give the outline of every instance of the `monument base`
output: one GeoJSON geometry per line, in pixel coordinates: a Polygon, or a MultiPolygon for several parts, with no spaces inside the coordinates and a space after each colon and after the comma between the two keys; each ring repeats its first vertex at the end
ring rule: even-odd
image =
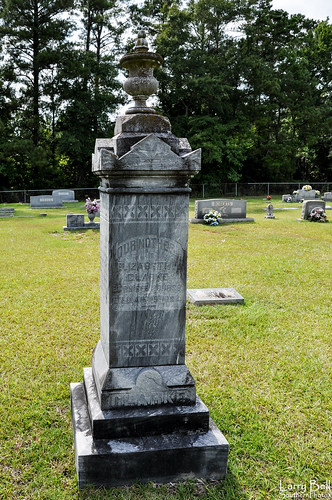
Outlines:
{"type": "Polygon", "coordinates": [[[82,224],[84,225],[70,227],[68,226],[63,226],[63,230],[66,231],[84,230],[87,229],[100,229],[100,223],[98,222],[89,222],[87,223],[82,224]]]}
{"type": "Polygon", "coordinates": [[[98,403],[92,381],[92,369],[85,369],[85,383],[71,383],[71,401],[75,451],[75,459],[79,489],[92,485],[100,487],[114,487],[128,485],[138,482],[144,483],[151,481],[158,483],[174,482],[197,478],[220,480],[226,476],[229,445],[225,438],[211,419],[206,407],[198,397],[195,406],[146,408],[103,411],[97,409],[98,403]]]}

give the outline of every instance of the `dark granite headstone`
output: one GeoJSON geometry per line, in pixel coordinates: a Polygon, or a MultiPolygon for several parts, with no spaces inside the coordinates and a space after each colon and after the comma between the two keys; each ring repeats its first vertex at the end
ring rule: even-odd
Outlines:
{"type": "Polygon", "coordinates": [[[84,220],[84,215],[80,214],[67,214],[66,218],[67,222],[67,225],[62,227],[64,230],[69,231],[85,229],[99,229],[100,227],[100,223],[92,222],[85,223],[84,220]]]}
{"type": "Polygon", "coordinates": [[[200,170],[200,150],[192,152],[187,140],[178,140],[171,132],[169,121],[153,112],[145,103],[146,97],[157,89],[152,69],[161,63],[161,57],[148,51],[144,32],[140,32],[134,52],[123,57],[121,62],[130,72],[124,86],[127,92],[135,97],[135,104],[116,123],[116,136],[112,139],[97,139],[91,169],[101,179],[100,248],[100,281],[101,337],[93,353],[92,368],[84,369],[84,383],[71,385],[71,396],[76,462],[79,485],[115,486],[147,481],[164,482],[194,478],[219,479],[225,476],[227,468],[228,443],[210,418],[208,411],[196,393],[195,383],[185,363],[186,266],[187,252],[189,194],[188,180],[200,170]]]}

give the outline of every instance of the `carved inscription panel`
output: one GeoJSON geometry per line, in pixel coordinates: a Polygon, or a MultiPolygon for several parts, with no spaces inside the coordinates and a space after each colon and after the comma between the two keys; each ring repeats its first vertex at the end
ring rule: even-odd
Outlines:
{"type": "Polygon", "coordinates": [[[111,284],[111,290],[112,302],[114,309],[119,310],[154,309],[158,308],[167,309],[178,305],[183,287],[181,267],[184,263],[183,258],[184,250],[179,243],[166,238],[151,235],[140,236],[126,240],[113,246],[111,257],[113,278],[111,284]]]}
{"type": "Polygon", "coordinates": [[[174,364],[184,362],[186,282],[187,231],[188,227],[188,196],[152,195],[113,195],[108,201],[108,209],[107,217],[101,218],[101,235],[107,243],[105,252],[101,252],[101,304],[109,311],[105,314],[101,313],[101,335],[105,353],[112,366],[146,366],[150,364],[174,364]]]}

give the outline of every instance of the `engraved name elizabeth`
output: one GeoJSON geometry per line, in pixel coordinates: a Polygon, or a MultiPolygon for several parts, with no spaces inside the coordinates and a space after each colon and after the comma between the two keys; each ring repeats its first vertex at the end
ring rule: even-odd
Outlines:
{"type": "Polygon", "coordinates": [[[115,310],[134,310],[138,307],[152,309],[178,306],[184,287],[181,270],[184,253],[181,244],[173,240],[153,235],[146,235],[141,237],[135,237],[116,244],[112,250],[111,261],[114,273],[112,273],[115,278],[112,283],[112,304],[115,310]]]}

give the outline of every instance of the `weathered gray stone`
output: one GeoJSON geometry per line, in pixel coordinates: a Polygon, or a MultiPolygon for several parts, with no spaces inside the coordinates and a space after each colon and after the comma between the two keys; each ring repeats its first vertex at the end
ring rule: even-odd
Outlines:
{"type": "Polygon", "coordinates": [[[207,200],[195,200],[195,219],[203,219],[204,215],[211,210],[215,210],[219,212],[222,218],[246,218],[246,212],[247,202],[243,200],[219,199],[211,199],[207,200]]]}
{"type": "Polygon", "coordinates": [[[316,197],[316,191],[314,190],[306,190],[300,189],[294,196],[294,201],[299,202],[303,200],[314,200],[316,197]]]}
{"type": "Polygon", "coordinates": [[[85,223],[84,220],[84,215],[80,214],[67,214],[67,226],[63,226],[64,231],[65,230],[69,230],[88,229],[100,229],[100,223],[92,222],[85,223]]]}
{"type": "Polygon", "coordinates": [[[78,214],[67,214],[66,218],[67,220],[67,226],[68,228],[75,227],[83,227],[84,225],[84,215],[78,214]]]}
{"type": "MultiPolygon", "coordinates": [[[[164,404],[151,408],[147,412],[145,404],[141,406],[137,403],[131,407],[120,407],[110,410],[102,410],[99,401],[91,368],[84,368],[84,386],[89,409],[93,436],[98,439],[150,435],[154,435],[162,433],[181,432],[188,432],[193,430],[197,432],[207,432],[209,427],[209,411],[197,396],[194,405],[184,405],[164,404]]],[[[142,374],[147,374],[143,382],[150,384],[151,389],[149,397],[153,398],[155,387],[151,387],[151,382],[154,383],[153,379],[149,382],[148,378],[150,370],[146,369],[142,374]]],[[[131,369],[132,373],[136,370],[131,369]]]]}
{"type": "Polygon", "coordinates": [[[332,192],[325,192],[323,197],[322,195],[322,200],[326,201],[325,202],[329,201],[328,202],[332,201],[332,192]]]}
{"type": "Polygon", "coordinates": [[[240,304],[244,303],[244,299],[235,289],[231,288],[208,288],[204,289],[187,289],[187,299],[195,305],[201,306],[202,305],[225,304],[240,304]]]}
{"type": "Polygon", "coordinates": [[[222,223],[229,222],[227,223],[238,222],[252,222],[255,220],[252,218],[246,218],[246,210],[247,202],[243,200],[219,199],[211,199],[207,200],[195,200],[195,218],[190,220],[190,222],[195,223],[200,223],[204,222],[204,215],[211,210],[215,210],[221,214],[222,223]]]}
{"type": "Polygon", "coordinates": [[[271,219],[275,219],[275,216],[273,214],[273,206],[272,204],[268,204],[266,208],[266,213],[265,218],[271,219]]]}
{"type": "MultiPolygon", "coordinates": [[[[74,432],[76,466],[80,488],[92,484],[99,486],[115,486],[148,481],[165,482],[197,477],[216,479],[224,477],[227,469],[228,443],[210,419],[208,410],[196,395],[195,383],[185,363],[185,324],[187,243],[188,235],[189,179],[200,170],[201,151],[192,151],[187,140],[176,138],[171,132],[168,120],[152,114],[145,104],[151,67],[150,63],[159,59],[140,51],[145,38],[141,32],[136,47],[139,52],[137,72],[141,72],[146,58],[148,66],[142,92],[130,88],[136,102],[129,112],[130,116],[117,121],[115,138],[111,139],[97,139],[92,160],[92,171],[100,177],[100,281],[100,339],[92,356],[92,368],[84,369],[84,384],[71,384],[72,417],[74,432]]],[[[135,80],[134,55],[123,59],[131,65],[130,79],[140,85],[142,74],[135,80]]]]}
{"type": "MultiPolygon", "coordinates": [[[[72,417],[74,432],[75,460],[79,487],[83,488],[91,485],[109,487],[128,485],[138,482],[145,483],[151,481],[158,483],[164,483],[199,478],[214,480],[219,480],[225,477],[227,470],[228,451],[229,447],[228,443],[213,421],[209,419],[209,428],[207,432],[202,432],[198,430],[166,432],[138,435],[134,430],[134,435],[128,436],[126,429],[123,437],[111,437],[100,439],[94,438],[84,387],[80,384],[71,384],[72,417]]],[[[147,409],[143,420],[153,419],[154,411],[147,409]]],[[[157,413],[166,411],[158,408],[157,413]]],[[[169,425],[164,423],[166,430],[169,425]]]]}
{"type": "Polygon", "coordinates": [[[0,208],[0,217],[9,217],[14,216],[15,209],[13,208],[0,208]]]}
{"type": "Polygon", "coordinates": [[[55,197],[59,197],[63,202],[70,203],[74,203],[79,201],[77,200],[75,200],[75,192],[72,190],[59,189],[57,190],[53,190],[52,192],[52,196],[55,197]]]}
{"type": "MultiPolygon", "coordinates": [[[[107,176],[107,182],[111,182],[114,188],[101,188],[101,344],[105,362],[101,362],[101,353],[98,347],[93,360],[93,367],[96,380],[104,380],[106,394],[100,394],[101,403],[115,404],[106,387],[108,378],[114,376],[113,371],[106,375],[104,370],[105,364],[110,368],[184,364],[186,281],[186,256],[187,250],[189,190],[187,186],[188,178],[197,172],[200,155],[194,152],[181,157],[175,154],[167,144],[152,133],[134,145],[120,160],[110,151],[100,151],[100,157],[95,157],[95,165],[100,176],[107,176]],[[95,362],[98,353],[100,361],[95,362]]],[[[192,382],[186,387],[189,379],[185,379],[179,396],[182,403],[193,403],[195,399],[192,382]]],[[[167,387],[164,379],[161,383],[167,387]]],[[[160,404],[157,397],[155,404],[160,404]]]]}
{"type": "Polygon", "coordinates": [[[63,204],[61,198],[57,196],[45,195],[40,195],[36,196],[31,196],[30,199],[30,207],[33,208],[62,208],[63,204]]]}
{"type": "Polygon", "coordinates": [[[302,207],[301,218],[303,220],[307,220],[309,217],[310,213],[312,209],[317,207],[321,208],[325,210],[325,201],[321,200],[305,200],[303,203],[302,207]]]}

